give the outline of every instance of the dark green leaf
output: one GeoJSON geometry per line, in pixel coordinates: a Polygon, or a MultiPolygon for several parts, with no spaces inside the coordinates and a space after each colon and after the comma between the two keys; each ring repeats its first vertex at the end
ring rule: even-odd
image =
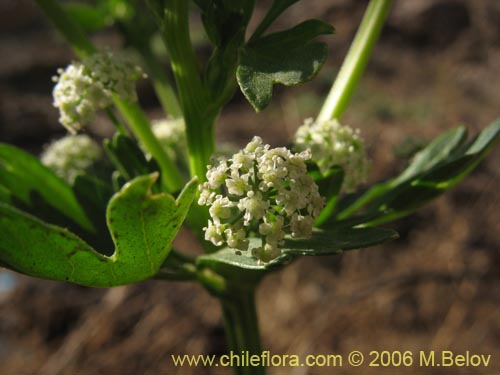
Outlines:
{"type": "Polygon", "coordinates": [[[111,255],[114,247],[106,225],[106,210],[108,203],[114,192],[113,188],[99,179],[89,175],[78,175],[73,184],[73,190],[77,199],[85,211],[96,229],[96,232],[90,235],[86,234],[85,238],[90,245],[95,248],[103,249],[105,255],[111,255]]]}
{"type": "Polygon", "coordinates": [[[358,249],[372,246],[398,238],[397,232],[389,229],[375,228],[349,228],[344,227],[323,231],[315,231],[310,239],[302,240],[287,238],[281,256],[268,263],[262,263],[251,255],[251,249],[261,246],[261,239],[252,238],[248,251],[242,251],[226,248],[212,254],[197,257],[197,265],[210,268],[220,275],[230,278],[234,277],[250,281],[258,279],[267,271],[278,269],[298,256],[318,256],[338,254],[345,250],[358,249]]]}
{"type": "Polygon", "coordinates": [[[85,31],[90,32],[94,32],[104,28],[110,24],[112,20],[106,9],[102,7],[92,6],[84,3],[76,2],[65,3],[64,6],[65,9],[69,14],[85,31]]]}
{"type": "Polygon", "coordinates": [[[245,31],[254,9],[255,4],[255,0],[194,0],[200,8],[202,12],[202,20],[208,37],[215,46],[224,48],[235,35],[245,31]]]}
{"type": "Polygon", "coordinates": [[[257,48],[262,51],[268,52],[272,52],[277,49],[284,51],[298,49],[302,48],[307,43],[317,37],[324,35],[333,34],[335,30],[332,26],[318,19],[312,19],[305,21],[290,29],[270,34],[260,38],[248,45],[250,47],[257,48]]]}
{"type": "MultiPolygon", "coordinates": [[[[262,263],[252,256],[250,250],[246,251],[240,251],[229,248],[225,248],[210,254],[197,257],[196,261],[197,267],[206,267],[214,271],[218,274],[229,279],[237,279],[240,284],[245,282],[254,283],[264,276],[266,272],[274,269],[278,269],[293,260],[291,256],[284,254],[268,263],[262,263]]],[[[260,246],[261,239],[251,238],[249,249],[260,246]]]]}
{"type": "Polygon", "coordinates": [[[240,55],[240,63],[237,70],[238,83],[243,93],[247,99],[257,111],[264,109],[271,101],[273,85],[278,83],[289,86],[305,82],[313,78],[319,71],[327,56],[327,46],[323,43],[310,41],[319,35],[333,33],[333,28],[323,22],[316,20],[309,20],[291,29],[269,35],[259,39],[245,47],[240,55]]]}
{"type": "MultiPolygon", "coordinates": [[[[369,225],[376,225],[397,219],[413,212],[424,204],[437,197],[457,184],[471,172],[487,154],[500,137],[500,119],[490,125],[471,141],[464,145],[463,140],[464,132],[461,128],[443,135],[418,154],[415,160],[416,166],[410,165],[403,175],[388,183],[383,183],[373,188],[360,199],[365,200],[368,207],[368,213],[379,213],[378,217],[370,221],[369,225]]],[[[366,205],[355,202],[338,216],[344,218],[353,213],[366,205]]]]}
{"type": "Polygon", "coordinates": [[[256,29],[250,40],[251,41],[255,40],[260,37],[275,20],[287,9],[291,6],[300,0],[274,0],[269,10],[264,18],[256,29]]]}
{"type": "Polygon", "coordinates": [[[0,184],[9,191],[11,195],[28,206],[35,206],[35,198],[42,200],[61,213],[70,218],[86,230],[91,231],[95,229],[83,210],[69,186],[49,169],[42,165],[38,159],[31,155],[15,147],[4,144],[0,144],[0,184]]]}
{"type": "Polygon", "coordinates": [[[115,253],[109,257],[97,252],[77,236],[65,229],[45,223],[32,216],[4,204],[0,204],[0,262],[12,269],[31,276],[71,282],[92,287],[108,287],[132,283],[150,278],[156,274],[170,252],[171,244],[183,221],[197,190],[197,183],[194,179],[187,185],[176,201],[173,197],[167,194],[152,194],[151,188],[159,174],[137,177],[112,198],[107,209],[107,224],[115,245],[115,253]]]}
{"type": "Polygon", "coordinates": [[[394,186],[402,182],[410,179],[421,173],[429,170],[449,157],[452,152],[458,148],[464,141],[467,135],[467,130],[463,127],[459,127],[443,134],[438,137],[422,150],[416,154],[413,160],[406,170],[393,181],[394,186]]]}
{"type": "Polygon", "coordinates": [[[3,186],[1,184],[0,187],[0,203],[2,203],[11,204],[12,202],[11,194],[9,190],[3,186]]]}
{"type": "Polygon", "coordinates": [[[153,158],[149,162],[144,155],[137,142],[129,137],[118,133],[117,132],[111,140],[105,140],[104,147],[110,160],[124,181],[129,181],[136,177],[158,171],[159,168],[153,158]]]}
{"type": "Polygon", "coordinates": [[[398,233],[390,229],[376,228],[338,228],[340,229],[321,230],[315,231],[310,239],[304,240],[299,240],[288,238],[285,244],[285,248],[283,252],[290,255],[334,255],[346,250],[359,249],[377,245],[390,240],[398,238],[398,233]]]}

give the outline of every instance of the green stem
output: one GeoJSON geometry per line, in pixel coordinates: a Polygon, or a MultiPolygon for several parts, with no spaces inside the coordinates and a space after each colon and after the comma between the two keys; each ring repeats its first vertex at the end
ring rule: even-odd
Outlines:
{"type": "Polygon", "coordinates": [[[328,96],[317,118],[318,122],[326,121],[336,118],[340,118],[347,106],[350,100],[370,57],[371,53],[389,12],[393,0],[371,0],[367,8],[354,40],[328,96]]]}
{"type": "Polygon", "coordinates": [[[192,176],[198,176],[201,182],[205,180],[206,167],[215,150],[214,126],[217,113],[209,112],[209,99],[201,78],[197,58],[192,47],[189,31],[189,2],[185,0],[170,0],[165,2],[163,11],[158,16],[163,37],[170,57],[172,69],[176,82],[177,87],[186,125],[189,154],[190,171],[192,176]]]}
{"type": "Polygon", "coordinates": [[[347,207],[343,210],[337,215],[337,220],[344,220],[352,216],[352,215],[366,206],[374,200],[382,195],[387,192],[389,184],[385,183],[382,183],[377,185],[373,186],[357,199],[354,203],[347,207]]]}
{"type": "MultiPolygon", "coordinates": [[[[177,169],[152,132],[146,116],[138,104],[126,102],[116,98],[114,100],[115,104],[129,124],[133,132],[151,154],[158,162],[161,169],[163,182],[166,189],[171,192],[177,191],[181,189],[183,185],[183,181],[177,169]]],[[[56,27],[66,39],[79,57],[84,58],[96,52],[97,50],[85,33],[71,17],[66,13],[57,0],[36,0],[37,3],[56,27]]]]}
{"type": "MultiPolygon", "coordinates": [[[[239,289],[226,298],[221,298],[222,309],[229,350],[231,352],[240,357],[245,356],[247,352],[249,357],[256,354],[261,358],[262,352],[255,301],[255,290],[253,289],[239,289]]],[[[265,375],[265,368],[262,364],[258,366],[234,366],[234,372],[238,375],[265,375]]]]}
{"type": "Polygon", "coordinates": [[[129,135],[127,130],[123,124],[119,120],[111,107],[110,107],[105,110],[109,118],[112,122],[119,133],[123,135],[127,136],[129,135]]]}

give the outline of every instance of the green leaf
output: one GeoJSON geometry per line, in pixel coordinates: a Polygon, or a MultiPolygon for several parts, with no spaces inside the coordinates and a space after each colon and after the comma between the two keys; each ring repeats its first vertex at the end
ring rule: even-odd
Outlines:
{"type": "Polygon", "coordinates": [[[287,9],[291,6],[300,0],[274,0],[268,12],[259,25],[256,29],[250,40],[250,42],[260,37],[277,18],[287,9]]]}
{"type": "Polygon", "coordinates": [[[317,256],[338,254],[346,250],[359,249],[377,245],[387,241],[397,239],[399,235],[394,230],[381,228],[374,228],[370,227],[366,228],[335,228],[327,230],[320,230],[314,231],[312,237],[306,240],[300,240],[288,238],[285,243],[285,248],[283,252],[290,255],[310,255],[317,256]]]}
{"type": "MultiPolygon", "coordinates": [[[[293,260],[291,256],[284,254],[268,263],[259,262],[256,258],[251,255],[251,250],[244,251],[240,251],[230,248],[224,248],[213,253],[200,256],[196,258],[196,264],[198,268],[208,268],[229,280],[237,279],[240,285],[245,283],[254,284],[264,276],[269,271],[279,269],[293,260]]],[[[261,240],[256,238],[251,238],[249,249],[257,247],[261,245],[261,240]]]]}
{"type": "Polygon", "coordinates": [[[76,2],[68,2],[70,3],[64,4],[64,8],[69,14],[72,18],[76,22],[87,32],[94,32],[104,28],[110,25],[112,21],[112,19],[104,7],[97,7],[89,5],[84,3],[76,2]]]}
{"type": "Polygon", "coordinates": [[[84,237],[91,247],[103,249],[103,254],[108,255],[112,254],[114,246],[106,226],[106,210],[108,203],[114,192],[112,187],[94,176],[86,175],[78,175],[75,179],[73,185],[73,190],[77,199],[96,228],[96,232],[91,234],[85,234],[84,237]]]}
{"type": "Polygon", "coordinates": [[[69,185],[57,176],[51,170],[46,167],[35,157],[13,146],[5,144],[0,144],[0,184],[9,191],[11,195],[19,200],[28,206],[35,206],[34,198],[39,197],[48,204],[71,219],[85,229],[89,231],[94,231],[95,229],[78,202],[69,185]]]}
{"type": "Polygon", "coordinates": [[[0,185],[0,202],[3,203],[10,204],[12,203],[10,191],[6,188],[4,186],[0,185]]]}
{"type": "Polygon", "coordinates": [[[109,158],[124,181],[129,181],[139,176],[152,173],[159,170],[159,167],[154,159],[148,161],[144,155],[137,142],[128,136],[116,133],[111,140],[104,140],[104,147],[109,158]]]}
{"type": "Polygon", "coordinates": [[[197,191],[197,181],[193,180],[187,184],[183,191],[176,200],[168,194],[152,194],[151,189],[159,174],[152,175],[139,177],[124,186],[122,190],[114,195],[107,208],[107,224],[115,245],[115,253],[109,257],[97,252],[81,239],[66,229],[45,223],[32,216],[4,204],[0,204],[0,230],[1,234],[0,249],[0,262],[17,271],[32,276],[56,280],[67,281],[82,285],[96,287],[108,287],[133,283],[150,278],[156,274],[170,251],[172,241],[179,229],[197,191]]]}
{"type": "Polygon", "coordinates": [[[465,141],[467,134],[466,129],[462,126],[455,129],[453,129],[439,136],[426,147],[415,155],[413,160],[403,173],[394,180],[393,186],[410,179],[421,173],[429,170],[449,157],[451,153],[457,149],[465,141]]]}
{"type": "Polygon", "coordinates": [[[230,40],[234,38],[235,35],[240,33],[245,30],[252,15],[255,4],[255,0],[195,0],[195,2],[201,10],[202,21],[208,36],[212,43],[218,47],[223,47],[228,44],[230,40]]]}
{"type": "Polygon", "coordinates": [[[500,118],[494,122],[468,143],[463,142],[465,131],[461,128],[445,133],[418,154],[415,159],[416,166],[411,165],[404,171],[402,175],[391,181],[374,186],[363,196],[358,199],[364,204],[353,203],[337,216],[343,219],[365,207],[369,214],[378,213],[377,217],[364,224],[371,225],[378,225],[408,215],[426,203],[436,198],[456,185],[466,177],[481,161],[500,138],[500,118]]]}
{"type": "Polygon", "coordinates": [[[315,226],[319,226],[331,217],[335,209],[340,191],[344,178],[344,171],[339,167],[332,167],[324,175],[318,170],[308,174],[313,177],[318,187],[320,195],[326,198],[326,203],[318,218],[316,219],[315,226]]]}
{"type": "Polygon", "coordinates": [[[240,54],[240,61],[237,71],[237,79],[241,90],[247,99],[258,112],[264,109],[271,101],[273,85],[278,83],[289,86],[305,82],[313,78],[319,71],[326,60],[327,54],[327,44],[310,41],[321,34],[332,34],[334,30],[330,25],[318,20],[308,20],[291,29],[266,36],[247,45],[240,54]]]}
{"type": "Polygon", "coordinates": [[[287,236],[281,256],[268,263],[262,263],[251,255],[251,249],[261,245],[261,240],[256,238],[251,239],[248,251],[238,251],[234,249],[225,248],[209,255],[204,255],[197,258],[197,266],[206,267],[227,278],[236,277],[240,280],[253,281],[263,276],[265,272],[280,268],[299,256],[313,256],[334,255],[346,250],[365,248],[398,238],[398,234],[394,230],[378,228],[350,228],[342,227],[328,230],[320,230],[314,231],[311,239],[297,240],[287,236]]]}

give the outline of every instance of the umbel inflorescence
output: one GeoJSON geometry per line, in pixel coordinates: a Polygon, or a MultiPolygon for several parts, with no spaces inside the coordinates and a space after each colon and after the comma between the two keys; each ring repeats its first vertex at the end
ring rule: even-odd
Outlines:
{"type": "Polygon", "coordinates": [[[255,257],[264,262],[268,262],[282,254],[280,249],[284,244],[285,234],[290,234],[294,238],[307,238],[311,236],[313,224],[324,205],[324,200],[319,194],[317,185],[307,173],[306,160],[310,159],[310,152],[293,153],[285,148],[271,148],[263,143],[261,137],[255,137],[245,148],[228,159],[219,159],[217,163],[208,167],[207,181],[200,186],[199,204],[210,206],[209,212],[211,217],[205,230],[205,239],[217,246],[226,244],[231,248],[248,251],[250,242],[249,238],[253,234],[261,239],[260,245],[250,249],[255,257]]]}
{"type": "Polygon", "coordinates": [[[68,135],[49,144],[41,155],[41,162],[55,172],[60,177],[71,184],[79,174],[85,173],[95,162],[101,158],[102,153],[99,145],[87,135],[81,134],[79,135],[68,135]]]}
{"type": "Polygon", "coordinates": [[[297,131],[294,140],[294,147],[297,151],[310,150],[312,156],[311,159],[318,167],[321,173],[325,174],[331,167],[338,166],[342,168],[344,172],[344,178],[342,186],[342,191],[347,193],[352,192],[360,185],[366,182],[369,164],[367,158],[363,139],[360,137],[359,130],[354,130],[350,127],[346,125],[341,125],[337,120],[333,120],[318,122],[308,119],[297,131]]]}
{"type": "Polygon", "coordinates": [[[58,69],[58,75],[52,79],[57,83],[53,89],[54,106],[58,108],[60,112],[59,120],[72,134],[84,125],[93,121],[98,110],[109,107],[112,103],[113,95],[117,95],[120,99],[132,102],[138,100],[135,88],[135,81],[144,75],[143,70],[129,58],[121,54],[116,56],[110,50],[92,55],[80,62],[74,62],[65,69],[58,69]]]}

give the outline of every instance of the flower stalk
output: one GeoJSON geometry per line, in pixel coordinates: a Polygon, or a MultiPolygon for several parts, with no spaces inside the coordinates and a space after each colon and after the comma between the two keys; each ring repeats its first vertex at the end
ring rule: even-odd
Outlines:
{"type": "Polygon", "coordinates": [[[385,21],[389,13],[392,4],[392,0],[371,0],[367,8],[354,40],[343,63],[329,94],[318,116],[317,121],[321,122],[333,119],[339,119],[345,110],[357,86],[366,66],[385,21]]]}

